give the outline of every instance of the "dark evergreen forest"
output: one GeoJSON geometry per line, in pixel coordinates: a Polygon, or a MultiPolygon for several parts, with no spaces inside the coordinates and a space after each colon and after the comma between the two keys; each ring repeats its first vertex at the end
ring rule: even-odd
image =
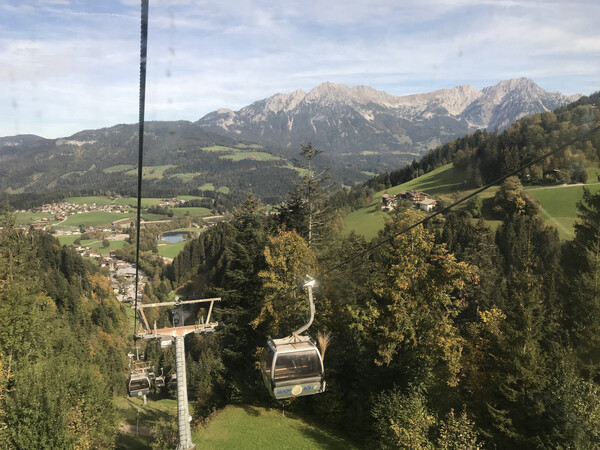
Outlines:
{"type": "Polygon", "coordinates": [[[12,449],[21,448],[113,448],[117,434],[112,396],[126,393],[125,377],[128,322],[123,308],[115,299],[106,274],[101,272],[96,265],[85,261],[70,248],[60,246],[57,240],[48,234],[16,229],[9,214],[0,233],[0,358],[0,448],[12,449]]]}

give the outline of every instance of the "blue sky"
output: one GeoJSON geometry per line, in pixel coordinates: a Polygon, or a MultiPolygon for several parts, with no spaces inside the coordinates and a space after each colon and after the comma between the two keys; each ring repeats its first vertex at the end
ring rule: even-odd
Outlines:
{"type": "MultiPolygon", "coordinates": [[[[395,95],[413,94],[467,83],[479,89],[509,78],[528,77],[548,91],[589,94],[600,89],[600,2],[596,0],[481,0],[231,0],[150,0],[149,42],[146,120],[195,120],[218,108],[236,109],[276,93],[310,89],[325,81],[350,85],[368,85],[395,95]]],[[[68,136],[80,130],[137,122],[139,63],[139,0],[0,0],[0,136],[31,133],[50,138],[68,136]]]]}

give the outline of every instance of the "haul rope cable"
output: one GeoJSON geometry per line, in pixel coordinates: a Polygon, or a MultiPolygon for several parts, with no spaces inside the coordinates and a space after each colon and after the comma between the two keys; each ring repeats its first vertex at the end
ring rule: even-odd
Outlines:
{"type": "MultiPolygon", "coordinates": [[[[515,169],[456,201],[450,205],[435,212],[415,223],[404,228],[395,234],[367,247],[366,249],[321,272],[312,278],[318,280],[354,260],[369,253],[375,249],[420,225],[424,224],[436,216],[446,213],[451,209],[510,177],[541,161],[559,151],[564,150],[568,147],[578,142],[589,138],[596,132],[600,130],[600,124],[585,133],[542,155],[515,169]]],[[[297,287],[277,295],[271,299],[253,307],[243,310],[243,312],[248,312],[273,302],[295,291],[297,287]]]]}
{"type": "Polygon", "coordinates": [[[140,67],[139,90],[139,128],[138,132],[139,136],[138,163],[137,194],[137,212],[136,235],[135,279],[135,307],[133,337],[134,341],[136,340],[137,322],[138,293],[139,279],[139,255],[141,227],[141,198],[142,180],[143,158],[144,117],[145,109],[146,73],[147,47],[148,21],[148,0],[141,0],[141,28],[140,51],[140,67]]]}

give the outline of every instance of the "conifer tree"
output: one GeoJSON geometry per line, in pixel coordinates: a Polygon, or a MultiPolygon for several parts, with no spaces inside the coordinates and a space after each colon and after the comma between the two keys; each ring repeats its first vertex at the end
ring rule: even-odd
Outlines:
{"type": "Polygon", "coordinates": [[[328,168],[317,173],[313,160],[324,151],[314,148],[310,142],[306,145],[302,145],[300,153],[303,159],[295,163],[301,173],[300,180],[295,183],[295,188],[291,191],[288,201],[280,208],[280,224],[285,224],[288,229],[296,230],[298,234],[307,240],[309,247],[316,243],[321,242],[327,237],[328,219],[331,212],[325,202],[326,198],[325,185],[328,179],[328,168]]]}

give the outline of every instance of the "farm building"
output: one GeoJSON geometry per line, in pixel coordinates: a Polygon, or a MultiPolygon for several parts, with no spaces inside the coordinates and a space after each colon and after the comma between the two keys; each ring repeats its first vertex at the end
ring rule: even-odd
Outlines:
{"type": "Polygon", "coordinates": [[[382,195],[382,199],[381,201],[382,203],[381,208],[383,212],[388,212],[394,210],[397,204],[396,198],[395,197],[391,195],[386,193],[382,195]]]}
{"type": "Polygon", "coordinates": [[[433,210],[438,203],[437,200],[427,198],[419,202],[418,201],[418,205],[421,210],[429,212],[433,210]]]}
{"type": "Polygon", "coordinates": [[[424,200],[429,198],[429,195],[427,193],[419,191],[415,191],[409,190],[411,191],[404,191],[399,194],[400,197],[411,201],[415,204],[417,204],[424,200]]]}

